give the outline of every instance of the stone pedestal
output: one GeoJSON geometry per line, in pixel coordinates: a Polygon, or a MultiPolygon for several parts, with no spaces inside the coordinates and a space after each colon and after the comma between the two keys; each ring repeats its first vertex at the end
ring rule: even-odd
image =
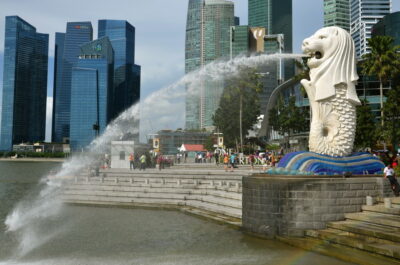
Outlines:
{"type": "Polygon", "coordinates": [[[345,178],[331,177],[327,176],[323,178],[313,177],[308,178],[304,177],[273,176],[264,174],[243,177],[243,229],[262,236],[272,237],[276,235],[302,236],[307,229],[325,229],[327,222],[344,220],[344,213],[358,212],[366,202],[366,196],[379,197],[384,198],[392,194],[388,181],[379,176],[345,178]]]}

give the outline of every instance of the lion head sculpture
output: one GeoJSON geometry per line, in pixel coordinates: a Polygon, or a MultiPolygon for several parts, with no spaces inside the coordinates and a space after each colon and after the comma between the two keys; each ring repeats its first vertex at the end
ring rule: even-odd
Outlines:
{"type": "Polygon", "coordinates": [[[303,52],[310,56],[307,64],[310,68],[310,80],[316,88],[315,97],[315,101],[321,101],[329,98],[335,96],[335,86],[341,84],[347,84],[347,99],[357,106],[360,102],[355,91],[355,85],[358,79],[356,68],[356,63],[354,43],[349,33],[343,29],[338,27],[326,27],[319,30],[312,36],[304,40],[302,46],[303,52]]]}

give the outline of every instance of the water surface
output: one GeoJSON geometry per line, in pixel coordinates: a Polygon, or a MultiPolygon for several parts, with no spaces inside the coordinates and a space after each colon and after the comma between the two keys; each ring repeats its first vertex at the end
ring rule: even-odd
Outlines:
{"type": "Polygon", "coordinates": [[[41,189],[38,183],[41,176],[60,164],[39,162],[34,163],[16,162],[0,162],[0,220],[0,264],[30,264],[39,265],[55,264],[78,265],[105,264],[109,265],[130,264],[150,265],[157,264],[168,265],[205,264],[248,265],[275,264],[334,265],[350,264],[331,258],[294,248],[273,240],[264,240],[252,237],[229,227],[174,211],[135,209],[105,208],[73,206],[64,206],[58,215],[36,225],[34,235],[39,235],[28,239],[28,243],[37,246],[23,257],[19,257],[18,248],[18,235],[13,233],[6,233],[4,222],[6,216],[20,199],[31,196],[41,189]]]}

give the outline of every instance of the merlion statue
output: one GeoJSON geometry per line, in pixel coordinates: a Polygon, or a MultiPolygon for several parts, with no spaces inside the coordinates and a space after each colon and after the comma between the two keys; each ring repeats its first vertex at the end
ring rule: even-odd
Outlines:
{"type": "Polygon", "coordinates": [[[356,106],[360,104],[355,88],[358,77],[356,70],[356,63],[354,43],[348,32],[338,27],[327,27],[319,30],[313,35],[303,41],[302,48],[304,53],[310,56],[307,63],[310,69],[310,80],[303,79],[301,82],[307,92],[312,113],[312,117],[309,140],[309,150],[313,152],[337,157],[340,156],[347,156],[352,153],[356,127],[356,106]]]}

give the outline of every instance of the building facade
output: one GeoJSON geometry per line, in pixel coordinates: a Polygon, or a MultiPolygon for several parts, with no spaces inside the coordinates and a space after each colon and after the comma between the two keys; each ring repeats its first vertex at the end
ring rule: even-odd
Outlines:
{"type": "MultiPolygon", "coordinates": [[[[270,41],[267,42],[265,53],[279,53],[280,47],[281,46],[284,53],[292,53],[293,49],[293,29],[292,0],[248,0],[248,23],[250,27],[264,27],[266,30],[266,34],[271,36],[270,41]],[[279,39],[278,34],[284,34],[281,37],[281,44],[279,39]],[[272,42],[271,40],[275,38],[272,42]]],[[[294,62],[291,60],[285,60],[284,65],[283,78],[280,82],[287,80],[294,76],[294,62]]]]}
{"type": "MultiPolygon", "coordinates": [[[[230,53],[230,28],[235,25],[234,6],[233,2],[225,0],[189,0],[186,31],[185,58],[185,72],[188,73],[204,66],[209,63],[219,59],[229,59],[230,53]]],[[[213,124],[212,117],[219,105],[219,101],[223,90],[224,84],[223,80],[202,80],[196,84],[186,88],[186,122],[185,127],[188,129],[202,129],[200,128],[213,129],[213,124]]]]}
{"type": "Polygon", "coordinates": [[[324,0],[324,27],[335,26],[341,27],[342,28],[349,32],[350,32],[350,0],[324,0]]]}
{"type": "Polygon", "coordinates": [[[71,99],[72,69],[78,61],[78,57],[80,53],[80,45],[92,41],[93,31],[92,26],[90,22],[68,22],[63,41],[62,34],[56,35],[56,51],[57,51],[55,64],[59,70],[55,72],[54,80],[56,80],[53,95],[54,95],[53,104],[53,121],[52,142],[68,142],[70,135],[70,121],[71,99]],[[63,45],[63,51],[59,50],[60,49],[63,45]]]}
{"type": "Polygon", "coordinates": [[[0,144],[0,150],[11,151],[14,144],[18,144],[24,142],[32,142],[44,141],[45,137],[47,90],[48,44],[49,38],[48,34],[37,33],[36,28],[17,16],[7,16],[5,24],[4,68],[3,73],[2,108],[1,121],[0,144]]]}
{"type": "Polygon", "coordinates": [[[367,39],[371,38],[372,27],[381,19],[386,15],[391,12],[391,0],[351,0],[350,5],[350,31],[351,35],[355,43],[356,55],[359,59],[363,55],[369,52],[369,49],[367,45],[367,39]]]}
{"type": "Polygon", "coordinates": [[[164,155],[173,155],[179,153],[178,149],[184,144],[197,145],[204,145],[211,135],[211,132],[199,132],[183,131],[179,131],[161,130],[155,135],[155,139],[157,139],[159,144],[158,145],[158,152],[164,155]]]}
{"type": "Polygon", "coordinates": [[[372,33],[372,37],[379,36],[390,36],[394,38],[394,45],[400,45],[400,10],[399,12],[395,12],[387,15],[381,19],[378,23],[373,26],[372,33]]]}
{"type": "Polygon", "coordinates": [[[141,70],[140,66],[135,64],[135,27],[125,20],[98,20],[98,39],[106,36],[110,39],[114,53],[114,96],[115,94],[112,113],[112,118],[117,117],[122,112],[140,100],[140,78],[141,70]]]}
{"type": "Polygon", "coordinates": [[[85,44],[81,46],[81,52],[75,67],[72,68],[71,97],[70,139],[70,145],[72,150],[79,150],[88,146],[93,139],[104,131],[112,116],[113,103],[115,95],[113,87],[114,61],[114,54],[111,43],[107,36],[85,44]]]}

